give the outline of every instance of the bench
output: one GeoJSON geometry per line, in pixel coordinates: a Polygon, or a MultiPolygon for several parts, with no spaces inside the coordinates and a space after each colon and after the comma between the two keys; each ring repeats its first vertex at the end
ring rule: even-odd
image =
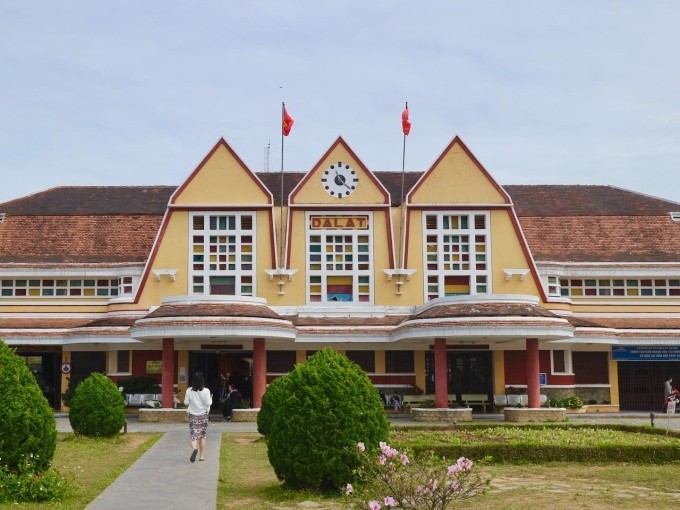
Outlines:
{"type": "Polygon", "coordinates": [[[406,395],[403,399],[403,405],[411,407],[417,407],[427,402],[433,402],[433,397],[426,395],[406,395]]]}
{"type": "MultiPolygon", "coordinates": [[[[462,394],[463,403],[468,407],[475,406],[480,406],[483,412],[486,413],[487,407],[490,403],[486,394],[462,394]]],[[[403,406],[417,407],[426,402],[434,402],[434,395],[406,395],[403,399],[403,406]]],[[[458,403],[455,395],[448,395],[448,404],[451,405],[458,403]]]]}
{"type": "MultiPolygon", "coordinates": [[[[482,408],[482,412],[486,413],[487,406],[490,403],[487,394],[462,394],[462,400],[464,404],[468,407],[475,406],[479,406],[482,408]]],[[[448,401],[450,405],[457,403],[456,395],[448,395],[448,401]]]]}
{"type": "Polygon", "coordinates": [[[394,404],[390,403],[391,398],[396,394],[399,399],[399,403],[398,408],[402,408],[406,404],[405,400],[415,391],[415,387],[408,384],[374,384],[374,387],[380,392],[386,409],[394,408],[394,404]]]}

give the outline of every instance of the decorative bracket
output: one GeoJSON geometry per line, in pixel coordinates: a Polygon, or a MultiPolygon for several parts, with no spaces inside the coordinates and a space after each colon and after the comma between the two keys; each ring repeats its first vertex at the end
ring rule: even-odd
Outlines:
{"type": "Polygon", "coordinates": [[[278,288],[277,295],[283,295],[285,294],[283,289],[285,285],[284,276],[288,276],[288,281],[292,281],[292,277],[297,271],[297,269],[293,269],[277,268],[278,269],[264,270],[269,276],[270,281],[273,281],[275,276],[279,276],[277,283],[278,288]]]}
{"type": "Polygon", "coordinates": [[[394,268],[396,269],[383,269],[386,275],[388,280],[392,280],[393,276],[406,276],[406,280],[410,280],[412,275],[416,272],[416,269],[394,268]]]}
{"type": "Polygon", "coordinates": [[[404,281],[403,277],[405,276],[407,281],[411,280],[411,276],[417,271],[415,269],[397,268],[392,269],[384,269],[384,271],[387,276],[388,281],[392,280],[395,275],[397,278],[396,283],[395,281],[396,288],[395,295],[403,295],[403,287],[404,281]]]}
{"type": "Polygon", "coordinates": [[[525,280],[530,270],[528,269],[503,269],[504,275],[505,273],[506,281],[507,281],[511,280],[514,275],[518,275],[519,276],[521,281],[525,280]]]}
{"type": "Polygon", "coordinates": [[[167,275],[172,283],[173,282],[175,281],[175,276],[177,272],[177,269],[155,269],[151,271],[154,274],[156,281],[160,281],[162,275],[167,275]]]}
{"type": "Polygon", "coordinates": [[[264,270],[269,276],[270,281],[273,281],[274,277],[278,276],[280,277],[287,276],[289,281],[292,281],[292,277],[297,271],[297,269],[292,269],[279,268],[275,269],[264,270]]]}

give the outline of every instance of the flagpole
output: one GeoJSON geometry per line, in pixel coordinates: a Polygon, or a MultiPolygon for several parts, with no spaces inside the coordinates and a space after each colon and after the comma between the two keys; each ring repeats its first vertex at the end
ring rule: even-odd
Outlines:
{"type": "MultiPolygon", "coordinates": [[[[405,210],[404,205],[405,173],[405,156],[406,138],[407,136],[405,131],[403,137],[402,164],[401,187],[401,194],[400,213],[401,217],[400,226],[400,242],[398,258],[399,264],[397,269],[403,269],[403,255],[405,239],[404,238],[404,232],[405,210]]],[[[408,110],[408,101],[405,104],[405,109],[408,110]]]]}
{"type": "MultiPolygon", "coordinates": [[[[280,269],[284,269],[284,238],[283,240],[284,232],[284,173],[283,175],[284,167],[284,133],[282,128],[281,133],[281,158],[280,181],[280,227],[281,237],[279,241],[279,254],[280,260],[279,259],[280,269]]],[[[281,125],[282,127],[285,119],[285,102],[282,102],[281,119],[281,125]]]]}

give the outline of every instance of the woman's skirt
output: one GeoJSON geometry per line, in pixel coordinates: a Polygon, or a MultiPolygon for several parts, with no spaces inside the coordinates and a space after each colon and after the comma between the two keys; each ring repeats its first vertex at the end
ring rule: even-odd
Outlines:
{"type": "Polygon", "coordinates": [[[207,429],[209,421],[209,417],[208,414],[198,415],[189,414],[190,438],[192,440],[198,440],[206,437],[207,429]]]}

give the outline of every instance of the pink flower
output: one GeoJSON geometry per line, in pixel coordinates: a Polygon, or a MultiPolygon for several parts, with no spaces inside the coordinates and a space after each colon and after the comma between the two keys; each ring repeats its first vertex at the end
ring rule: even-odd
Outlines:
{"type": "Polygon", "coordinates": [[[408,456],[404,453],[403,452],[400,456],[400,460],[401,462],[404,466],[408,464],[409,462],[408,456]]]}
{"type": "Polygon", "coordinates": [[[457,491],[459,489],[460,485],[456,480],[454,480],[449,483],[449,489],[453,491],[457,491]]]}
{"type": "Polygon", "coordinates": [[[395,502],[394,498],[390,496],[388,496],[384,498],[384,503],[386,507],[394,507],[396,503],[395,502]]]}
{"type": "Polygon", "coordinates": [[[347,484],[346,487],[345,492],[347,496],[353,492],[353,488],[352,484],[347,484]]]}
{"type": "Polygon", "coordinates": [[[455,465],[448,466],[447,473],[449,477],[453,476],[460,472],[463,468],[458,464],[453,464],[455,465]]]}
{"type": "Polygon", "coordinates": [[[362,442],[358,442],[357,445],[358,451],[363,452],[365,451],[365,444],[362,442]]]}
{"type": "Polygon", "coordinates": [[[369,510],[380,510],[381,508],[381,506],[378,501],[370,501],[369,504],[369,510]]]}
{"type": "Polygon", "coordinates": [[[457,464],[463,471],[469,471],[471,470],[473,466],[473,462],[469,459],[462,457],[458,459],[457,464]]]}
{"type": "Polygon", "coordinates": [[[379,463],[382,465],[384,465],[387,459],[385,455],[380,455],[378,458],[379,463]]]}

